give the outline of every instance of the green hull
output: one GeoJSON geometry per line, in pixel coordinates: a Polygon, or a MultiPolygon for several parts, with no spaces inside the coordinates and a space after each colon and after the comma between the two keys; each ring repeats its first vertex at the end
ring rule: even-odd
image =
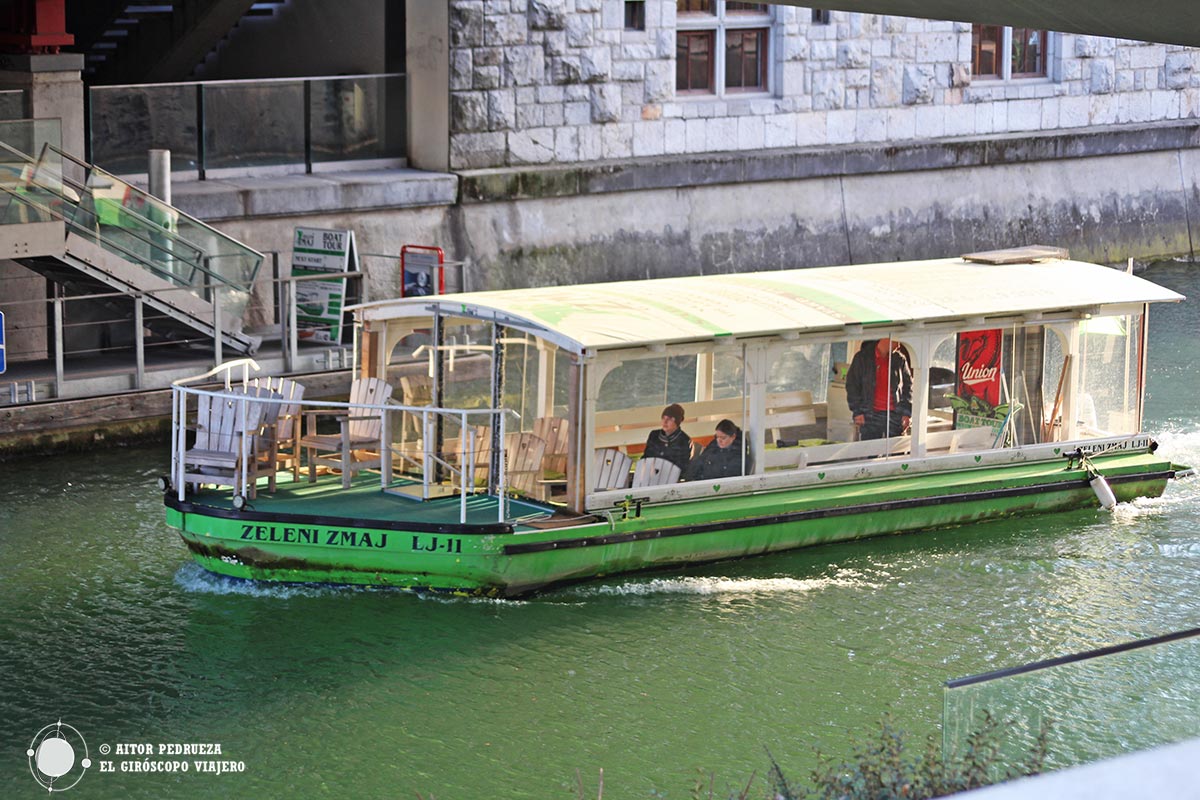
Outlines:
{"type": "MultiPolygon", "coordinates": [[[[197,561],[213,573],[254,580],[392,586],[421,591],[442,591],[515,597],[561,583],[633,571],[736,558],[821,544],[951,526],[1009,516],[1098,507],[1097,499],[1082,469],[1065,470],[1061,460],[905,476],[826,486],[798,488],[617,509],[610,519],[551,529],[492,524],[417,523],[406,526],[404,521],[296,513],[295,506],[273,510],[271,498],[261,497],[254,510],[237,511],[219,502],[179,501],[167,494],[167,521],[178,530],[197,561]]],[[[1161,495],[1175,467],[1147,452],[1094,459],[1119,501],[1161,495]]],[[[419,505],[458,507],[458,499],[448,498],[419,505]]]]}

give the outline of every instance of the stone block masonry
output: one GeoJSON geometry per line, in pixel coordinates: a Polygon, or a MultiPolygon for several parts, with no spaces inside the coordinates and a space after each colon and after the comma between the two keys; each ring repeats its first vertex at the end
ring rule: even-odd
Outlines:
{"type": "Polygon", "coordinates": [[[1200,116],[1200,51],[1184,47],[1050,32],[1046,77],[1006,79],[972,76],[972,28],[971,24],[833,11],[828,24],[814,23],[809,9],[774,5],[760,21],[770,30],[766,90],[752,93],[682,94],[676,91],[676,33],[693,22],[677,14],[675,0],[644,0],[645,30],[627,30],[621,0],[450,0],[451,170],[534,165],[566,165],[606,159],[886,142],[897,145],[938,138],[1063,131],[1101,125],[1189,119],[1200,116]]]}

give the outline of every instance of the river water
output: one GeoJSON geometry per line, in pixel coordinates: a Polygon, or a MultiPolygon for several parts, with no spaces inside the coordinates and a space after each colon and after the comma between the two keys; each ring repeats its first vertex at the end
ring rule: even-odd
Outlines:
{"type": "MultiPolygon", "coordinates": [[[[604,798],[687,797],[699,773],[714,773],[717,796],[757,774],[756,797],[763,794],[768,749],[792,778],[805,778],[821,753],[845,753],[849,738],[870,732],[885,711],[920,739],[941,725],[943,683],[948,679],[1200,625],[1200,480],[1175,482],[1162,499],[1123,505],[1113,514],[1095,511],[1010,520],[652,575],[610,578],[521,602],[418,597],[391,591],[269,586],[223,580],[200,571],[165,522],[154,480],[165,469],[166,447],[97,447],[92,453],[0,463],[0,798],[45,796],[30,772],[25,752],[38,731],[61,720],[81,733],[94,764],[71,791],[78,798],[352,797],[575,798],[579,779],[593,798],[603,769],[604,798]],[[122,773],[145,755],[126,746],[167,744],[220,745],[221,755],[175,756],[175,760],[241,762],[244,772],[122,773]]],[[[1196,376],[1200,306],[1194,301],[1152,310],[1147,428],[1176,462],[1200,464],[1200,397],[1196,376]]],[[[1144,274],[1193,298],[1200,294],[1200,271],[1161,263],[1144,274]]],[[[1150,738],[1157,724],[1130,710],[1129,741],[1150,738]]],[[[1181,720],[1198,717],[1194,696],[1178,709],[1181,720]]]]}

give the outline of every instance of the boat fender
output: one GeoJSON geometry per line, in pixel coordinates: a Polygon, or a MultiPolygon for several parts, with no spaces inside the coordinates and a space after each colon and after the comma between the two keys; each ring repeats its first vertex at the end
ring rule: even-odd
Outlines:
{"type": "Polygon", "coordinates": [[[1105,478],[1098,473],[1093,473],[1093,477],[1089,480],[1089,484],[1096,495],[1102,508],[1106,510],[1112,510],[1115,506],[1117,502],[1114,493],[1105,478]]]}

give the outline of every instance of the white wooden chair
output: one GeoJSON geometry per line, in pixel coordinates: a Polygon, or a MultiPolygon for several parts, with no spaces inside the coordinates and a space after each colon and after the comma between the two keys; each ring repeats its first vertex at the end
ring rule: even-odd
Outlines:
{"type": "Polygon", "coordinates": [[[541,497],[538,481],[542,476],[542,466],[546,442],[532,433],[510,433],[505,436],[506,480],[506,489],[530,496],[541,497]]]}
{"type": "Polygon", "coordinates": [[[535,419],[532,431],[534,435],[544,440],[546,444],[543,462],[543,472],[565,474],[567,470],[569,424],[565,418],[549,416],[535,419]]]}
{"type": "Polygon", "coordinates": [[[641,458],[636,464],[633,477],[632,487],[636,488],[671,484],[678,481],[682,471],[680,467],[671,462],[661,458],[641,458]]]}
{"type": "Polygon", "coordinates": [[[301,404],[305,390],[304,386],[291,379],[280,377],[263,377],[250,380],[250,385],[262,388],[280,396],[283,402],[271,404],[273,408],[267,412],[269,416],[274,411],[274,420],[264,419],[261,442],[265,451],[260,457],[258,469],[269,472],[268,490],[274,493],[276,486],[276,472],[280,466],[291,469],[294,481],[299,481],[300,459],[301,450],[299,443],[301,428],[300,420],[301,404]]]}
{"type": "MultiPolygon", "coordinates": [[[[311,483],[316,481],[318,465],[341,471],[343,488],[349,488],[354,473],[367,469],[379,469],[382,465],[382,452],[390,443],[381,442],[382,427],[380,409],[364,409],[359,411],[348,409],[306,411],[304,415],[307,419],[306,431],[298,444],[307,451],[308,476],[311,483]],[[336,416],[341,430],[336,434],[321,434],[317,432],[316,419],[323,415],[336,416]]],[[[353,406],[377,406],[386,404],[391,398],[393,387],[380,378],[363,378],[352,382],[349,402],[353,406]]]]}
{"type": "Polygon", "coordinates": [[[250,386],[231,390],[218,394],[201,394],[197,396],[196,436],[193,446],[185,452],[183,460],[184,483],[193,483],[197,489],[202,485],[230,486],[239,492],[245,483],[248,499],[256,497],[259,456],[263,446],[258,432],[264,421],[281,404],[253,401],[257,399],[279,399],[266,387],[250,386]],[[243,458],[243,453],[248,454],[248,460],[243,458]]]}
{"type": "Polygon", "coordinates": [[[596,490],[601,491],[627,488],[630,480],[630,474],[631,460],[629,456],[617,449],[602,449],[595,452],[594,463],[595,485],[596,490]]]}

